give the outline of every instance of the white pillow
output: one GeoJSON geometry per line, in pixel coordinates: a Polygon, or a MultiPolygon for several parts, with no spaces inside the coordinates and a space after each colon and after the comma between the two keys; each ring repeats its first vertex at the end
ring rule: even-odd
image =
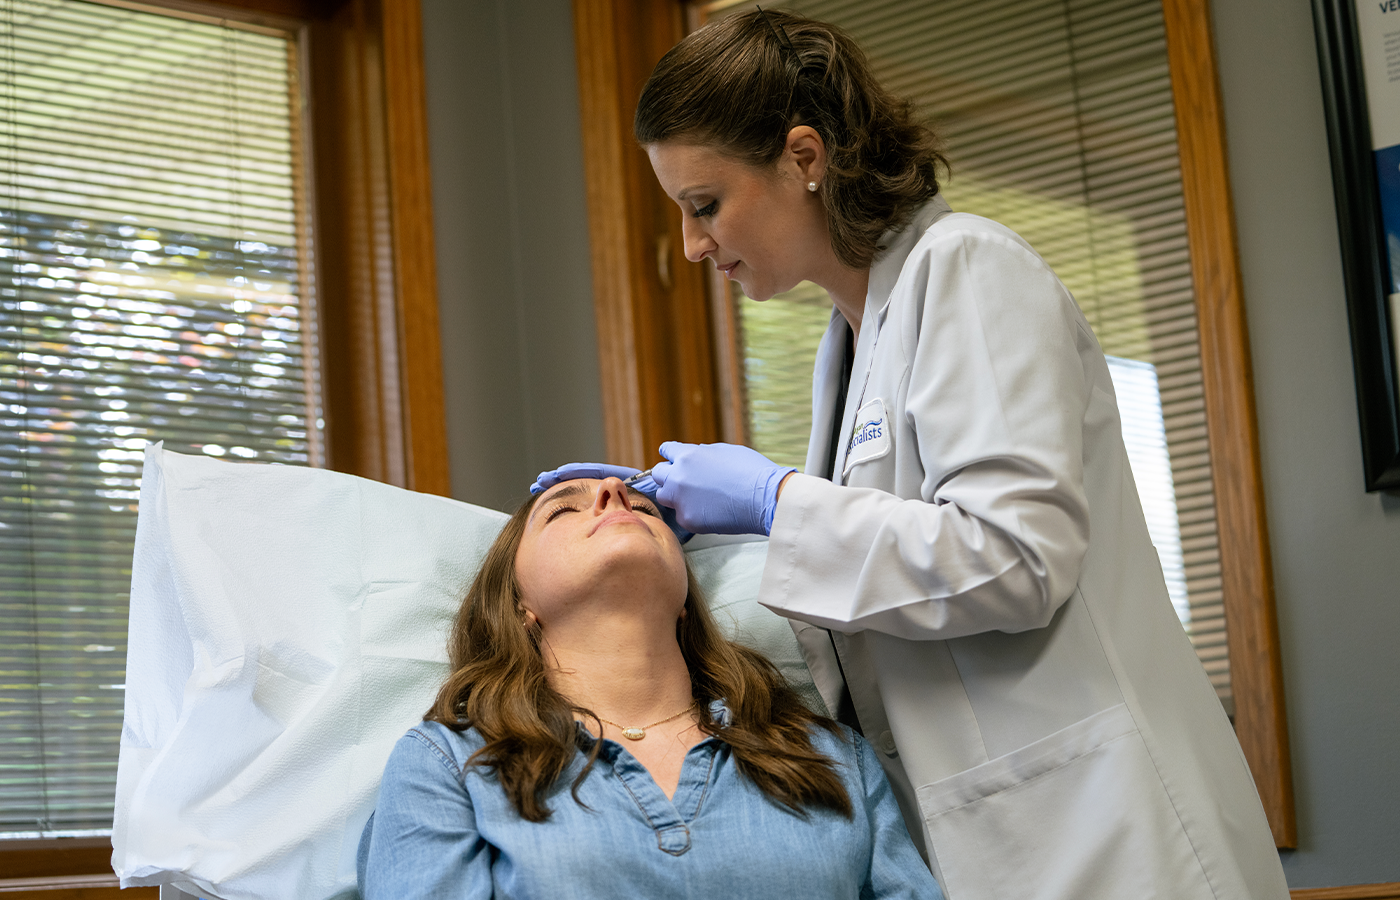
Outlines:
{"type": "MultiPolygon", "coordinates": [[[[165,452],[157,443],[146,450],[132,580],[125,713],[118,768],[113,864],[123,887],[164,884],[223,900],[354,897],[356,843],[374,804],[382,768],[395,741],[425,713],[446,673],[445,636],[467,588],[506,514],[326,470],[226,462],[165,452]]],[[[739,639],[767,653],[815,707],[822,708],[788,624],[755,602],[767,548],[766,540],[705,546],[699,537],[686,552],[722,623],[739,639]]]]}

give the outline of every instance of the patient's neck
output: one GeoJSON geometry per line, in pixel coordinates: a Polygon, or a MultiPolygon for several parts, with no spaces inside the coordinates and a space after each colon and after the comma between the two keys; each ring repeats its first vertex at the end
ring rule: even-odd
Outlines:
{"type": "Polygon", "coordinates": [[[653,615],[637,615],[626,607],[576,617],[542,626],[542,642],[551,686],[570,700],[626,727],[651,723],[683,710],[691,698],[691,679],[677,642],[675,622],[653,615]]]}

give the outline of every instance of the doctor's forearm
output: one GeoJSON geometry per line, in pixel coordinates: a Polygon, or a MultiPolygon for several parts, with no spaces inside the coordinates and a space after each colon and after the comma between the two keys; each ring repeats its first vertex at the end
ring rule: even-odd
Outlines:
{"type": "Polygon", "coordinates": [[[902,500],[883,491],[835,486],[810,476],[790,481],[774,522],[760,602],[786,616],[841,631],[876,630],[915,640],[942,640],[991,630],[1020,631],[1044,626],[1072,591],[1085,546],[1072,527],[1058,529],[1060,539],[1041,542],[1035,552],[1001,529],[951,505],[902,500]]]}

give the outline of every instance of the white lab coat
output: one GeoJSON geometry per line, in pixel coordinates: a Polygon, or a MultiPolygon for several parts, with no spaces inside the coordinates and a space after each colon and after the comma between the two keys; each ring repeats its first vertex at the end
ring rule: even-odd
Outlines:
{"type": "Polygon", "coordinates": [[[953,212],[936,197],[902,233],[892,234],[873,268],[843,417],[834,484],[826,469],[847,324],[837,313],[820,347],[814,377],[813,429],[805,471],[788,479],[775,515],[759,601],[791,620],[820,691],[834,710],[844,673],[863,732],[879,750],[910,827],[950,900],[1141,900],[1149,897],[1286,899],[1287,888],[1258,795],[1227,718],[1172,609],[1128,466],[1109,369],[1094,336],[1067,289],[1021,237],[988,219],[953,212]]]}

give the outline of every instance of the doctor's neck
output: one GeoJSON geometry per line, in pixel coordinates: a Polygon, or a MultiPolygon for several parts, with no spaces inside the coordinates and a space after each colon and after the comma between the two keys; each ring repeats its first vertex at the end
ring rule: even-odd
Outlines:
{"type": "Polygon", "coordinates": [[[839,265],[839,270],[829,273],[819,281],[812,279],[827,291],[837,309],[851,327],[854,338],[858,340],[867,295],[870,272],[870,268],[854,269],[839,265]]]}

